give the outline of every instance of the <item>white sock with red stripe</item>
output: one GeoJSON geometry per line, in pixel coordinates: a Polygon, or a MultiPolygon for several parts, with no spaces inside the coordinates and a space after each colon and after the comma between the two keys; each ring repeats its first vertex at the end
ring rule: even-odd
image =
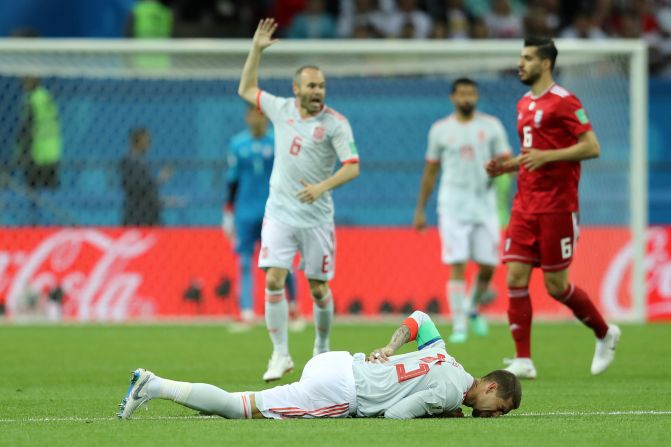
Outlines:
{"type": "Polygon", "coordinates": [[[266,324],[275,352],[281,355],[288,355],[288,329],[289,309],[284,289],[275,291],[266,289],[265,296],[265,316],[266,324]]]}
{"type": "Polygon", "coordinates": [[[313,311],[315,327],[315,343],[314,347],[316,352],[328,352],[330,349],[330,331],[334,313],[334,309],[332,295],[330,289],[325,296],[320,300],[314,299],[313,306],[313,311]]]}
{"type": "Polygon", "coordinates": [[[148,383],[147,390],[149,397],[169,400],[204,413],[218,415],[230,419],[247,419],[252,417],[252,411],[249,392],[235,393],[230,393],[213,385],[200,383],[179,382],[157,377],[148,383]]]}

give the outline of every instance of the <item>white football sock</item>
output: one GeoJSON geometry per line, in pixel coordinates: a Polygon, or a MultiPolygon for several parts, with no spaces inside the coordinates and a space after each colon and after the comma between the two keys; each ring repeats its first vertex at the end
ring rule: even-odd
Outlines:
{"type": "Polygon", "coordinates": [[[466,288],[464,280],[449,280],[447,283],[447,293],[452,314],[453,332],[465,332],[467,328],[466,310],[465,305],[470,305],[466,298],[466,288]]]}
{"type": "Polygon", "coordinates": [[[180,382],[156,377],[147,384],[147,391],[150,397],[154,398],[171,400],[185,406],[205,413],[217,415],[230,419],[243,419],[252,417],[251,401],[248,392],[240,393],[229,393],[213,385],[200,383],[180,382]]]}
{"type": "Polygon", "coordinates": [[[334,313],[334,308],[332,295],[330,289],[317,305],[317,300],[313,300],[313,311],[315,327],[315,349],[320,352],[325,352],[330,350],[330,331],[334,313]]]}
{"type": "Polygon", "coordinates": [[[274,348],[274,351],[280,355],[288,355],[288,323],[289,315],[288,304],[286,299],[284,290],[273,291],[266,289],[265,314],[266,325],[274,348]]]}

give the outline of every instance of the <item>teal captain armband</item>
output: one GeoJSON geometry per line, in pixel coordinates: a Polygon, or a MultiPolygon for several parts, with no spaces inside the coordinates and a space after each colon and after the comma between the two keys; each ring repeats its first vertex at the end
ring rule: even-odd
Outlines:
{"type": "Polygon", "coordinates": [[[433,321],[428,319],[419,327],[416,339],[418,347],[418,351],[429,345],[442,338],[433,321]]]}

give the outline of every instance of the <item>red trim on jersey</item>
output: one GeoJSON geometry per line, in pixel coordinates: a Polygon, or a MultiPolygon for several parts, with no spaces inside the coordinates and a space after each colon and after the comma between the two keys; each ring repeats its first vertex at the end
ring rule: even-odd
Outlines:
{"type": "Polygon", "coordinates": [[[243,405],[243,409],[245,417],[245,418],[249,418],[247,408],[247,404],[244,393],[241,397],[242,399],[243,405]]]}
{"type": "Polygon", "coordinates": [[[415,340],[419,329],[417,321],[411,317],[407,317],[403,323],[410,331],[410,337],[409,341],[411,341],[415,340]]]}
{"type": "Polygon", "coordinates": [[[359,163],[359,159],[357,158],[350,158],[352,159],[348,159],[342,162],[342,164],[357,164],[359,163]]]}
{"type": "Polygon", "coordinates": [[[260,97],[262,93],[262,91],[263,90],[259,89],[256,96],[256,102],[257,110],[262,113],[263,113],[261,107],[260,101],[260,97]]]}
{"type": "Polygon", "coordinates": [[[271,408],[268,410],[284,417],[302,417],[306,416],[321,417],[332,417],[341,415],[349,412],[349,403],[342,404],[337,404],[313,410],[307,410],[297,407],[271,408]]]}

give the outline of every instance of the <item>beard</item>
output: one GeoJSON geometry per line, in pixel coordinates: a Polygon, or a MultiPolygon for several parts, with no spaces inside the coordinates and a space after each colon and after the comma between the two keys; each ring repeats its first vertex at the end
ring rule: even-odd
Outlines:
{"type": "Polygon", "coordinates": [[[472,115],[475,109],[475,105],[473,104],[461,104],[463,105],[458,105],[457,107],[459,111],[462,115],[468,116],[472,115]]]}
{"type": "Polygon", "coordinates": [[[539,79],[540,75],[540,73],[528,73],[527,77],[525,78],[520,78],[520,80],[523,84],[528,85],[532,85],[539,79]]]}

